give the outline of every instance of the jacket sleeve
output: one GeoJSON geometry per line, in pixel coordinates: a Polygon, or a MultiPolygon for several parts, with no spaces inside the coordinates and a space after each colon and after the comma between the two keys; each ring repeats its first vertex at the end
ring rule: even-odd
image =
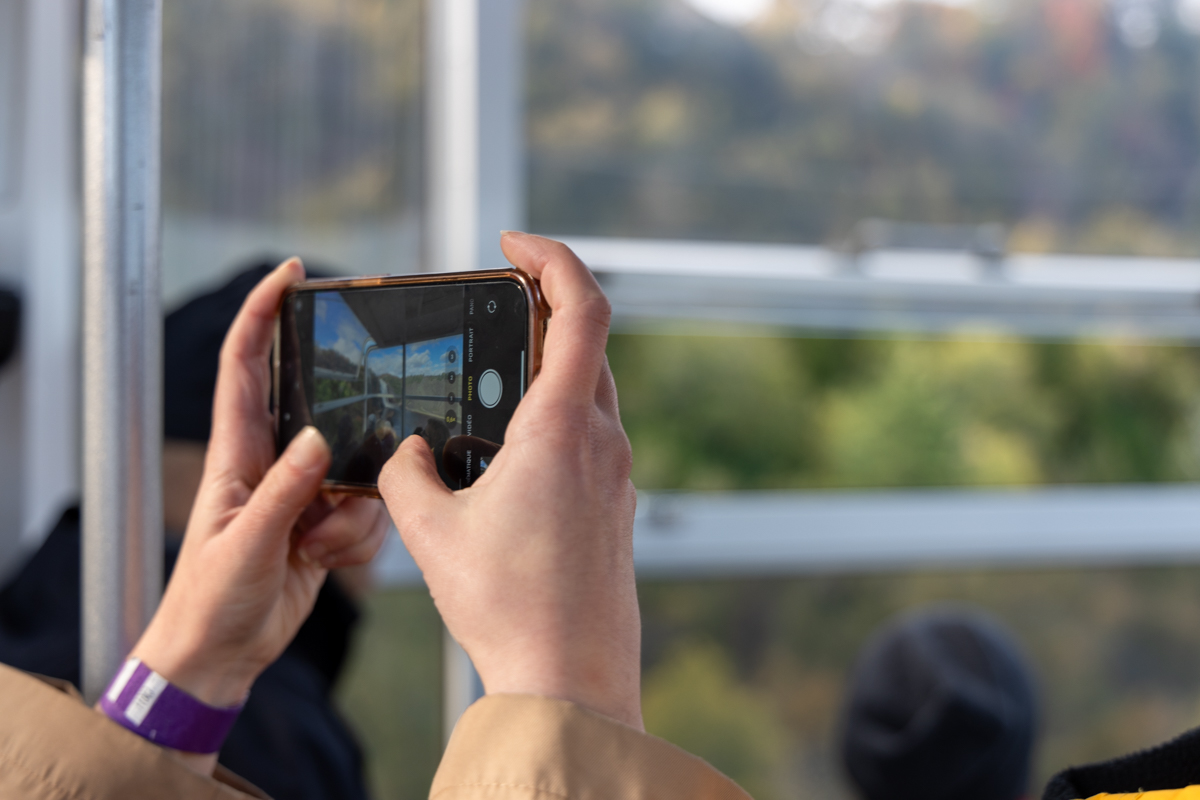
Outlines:
{"type": "Polygon", "coordinates": [[[430,800],[592,800],[677,800],[748,800],[749,796],[736,784],[704,762],[663,740],[566,701],[526,695],[490,695],[474,703],[457,723],[431,788],[430,800]]]}
{"type": "Polygon", "coordinates": [[[244,800],[267,797],[252,786],[219,768],[212,779],[192,771],[167,751],[131,733],[84,704],[70,686],[55,685],[0,664],[0,797],[10,800],[159,800],[166,797],[181,800],[244,800]]]}

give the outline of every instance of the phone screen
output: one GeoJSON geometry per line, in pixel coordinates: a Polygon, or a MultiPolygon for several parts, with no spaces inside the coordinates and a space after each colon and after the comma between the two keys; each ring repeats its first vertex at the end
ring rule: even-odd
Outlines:
{"type": "Polygon", "coordinates": [[[529,308],[522,288],[512,280],[444,284],[299,290],[287,296],[280,316],[279,434],[281,450],[306,424],[317,426],[333,450],[328,482],[374,487],[381,469],[405,437],[420,434],[431,447],[442,478],[453,489],[469,485],[483,473],[504,438],[505,429],[525,390],[529,308]]]}

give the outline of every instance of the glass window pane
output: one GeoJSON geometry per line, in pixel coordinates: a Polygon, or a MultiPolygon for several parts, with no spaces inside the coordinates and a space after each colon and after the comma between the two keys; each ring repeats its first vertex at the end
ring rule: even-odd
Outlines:
{"type": "Polygon", "coordinates": [[[300,253],[326,269],[364,275],[411,270],[417,267],[422,176],[422,97],[421,10],[420,0],[315,0],[299,3],[276,0],[185,0],[164,4],[164,144],[163,148],[164,278],[168,304],[249,259],[300,253]]]}
{"type": "Polygon", "coordinates": [[[378,800],[423,800],[429,796],[429,788],[442,754],[441,663],[444,626],[426,589],[417,590],[372,592],[362,605],[363,619],[355,634],[355,645],[337,688],[337,699],[363,749],[370,796],[378,800]]]}
{"type": "Polygon", "coordinates": [[[643,584],[639,591],[643,620],[643,707],[647,729],[703,756],[747,788],[757,800],[813,797],[846,800],[856,797],[844,774],[838,748],[837,725],[850,668],[868,636],[895,614],[932,603],[970,604],[991,613],[1010,630],[1027,655],[1039,683],[1041,712],[1029,796],[1038,797],[1050,775],[1068,766],[1106,759],[1162,743],[1195,726],[1200,694],[1200,642],[1194,618],[1200,571],[1193,567],[1139,569],[924,572],[903,574],[812,576],[788,580],[750,580],[643,584]]]}
{"type": "Polygon", "coordinates": [[[24,0],[0,0],[0,207],[13,201],[19,188],[20,146],[21,131],[24,121],[23,88],[25,48],[25,17],[24,0]]]}
{"type": "Polygon", "coordinates": [[[626,0],[531,0],[527,62],[532,227],[554,233],[839,244],[851,240],[862,221],[877,218],[918,223],[1003,224],[1010,250],[1179,256],[1200,256],[1200,7],[1194,1],[976,0],[925,3],[902,0],[626,0]]]}

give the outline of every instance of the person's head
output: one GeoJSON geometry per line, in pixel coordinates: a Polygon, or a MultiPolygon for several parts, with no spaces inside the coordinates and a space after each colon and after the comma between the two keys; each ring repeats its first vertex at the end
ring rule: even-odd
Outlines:
{"type": "Polygon", "coordinates": [[[1026,794],[1037,713],[1034,677],[1016,643],[997,621],[977,611],[952,607],[935,607],[900,616],[875,633],[862,650],[853,671],[841,721],[840,742],[842,761],[853,783],[865,800],[1016,800],[1026,794]]]}
{"type": "Polygon", "coordinates": [[[250,291],[275,267],[276,261],[264,261],[239,273],[218,289],[196,297],[167,316],[164,323],[164,435],[163,468],[164,522],[166,529],[180,534],[184,530],[200,483],[206,446],[211,434],[213,402],[217,378],[220,350],[230,326],[250,291]]]}

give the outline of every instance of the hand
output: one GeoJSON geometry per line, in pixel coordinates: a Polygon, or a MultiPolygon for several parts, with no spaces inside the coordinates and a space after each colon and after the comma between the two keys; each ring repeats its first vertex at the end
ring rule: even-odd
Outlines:
{"type": "Polygon", "coordinates": [[[205,460],[203,476],[175,570],[158,609],[132,654],[181,688],[213,706],[229,706],[242,702],[255,678],[284,651],[311,610],[328,569],[368,562],[380,548],[388,526],[382,503],[368,498],[322,496],[321,485],[330,464],[329,448],[315,427],[302,430],[276,462],[273,422],[268,409],[271,349],[276,315],[285,288],[304,279],[304,268],[293,258],[271,273],[249,294],[222,346],[213,415],[213,430],[205,460]]]}
{"type": "Polygon", "coordinates": [[[566,246],[541,237],[508,232],[500,240],[507,259],[539,279],[552,311],[540,375],[527,391],[507,429],[503,447],[483,476],[470,488],[452,493],[440,480],[428,445],[418,436],[408,437],[382,471],[379,488],[410,552],[420,569],[447,627],[472,658],[487,692],[536,694],[570,700],[641,729],[640,692],[640,625],[632,557],[632,530],[636,493],[630,481],[631,451],[619,419],[615,386],[604,355],[611,307],[591,274],[566,246]]]}

